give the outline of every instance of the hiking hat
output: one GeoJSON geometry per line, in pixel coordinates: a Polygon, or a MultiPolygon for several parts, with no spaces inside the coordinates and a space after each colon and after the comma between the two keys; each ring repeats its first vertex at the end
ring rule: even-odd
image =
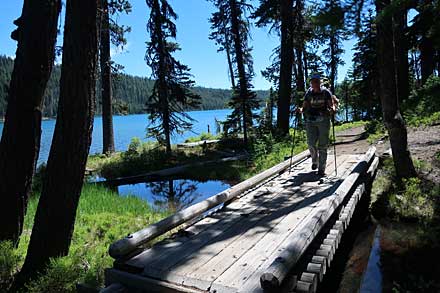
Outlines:
{"type": "Polygon", "coordinates": [[[320,80],[321,80],[321,78],[320,74],[316,73],[314,74],[312,74],[310,80],[311,81],[315,79],[320,80]]]}

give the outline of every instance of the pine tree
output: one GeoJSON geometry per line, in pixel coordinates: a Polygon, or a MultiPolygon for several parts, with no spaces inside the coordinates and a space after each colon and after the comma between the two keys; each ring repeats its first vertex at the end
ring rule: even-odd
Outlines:
{"type": "Polygon", "coordinates": [[[210,19],[211,27],[211,32],[209,38],[214,41],[218,47],[218,52],[225,52],[226,54],[228,64],[229,76],[231,83],[232,88],[236,87],[235,77],[232,57],[233,55],[231,45],[232,40],[231,35],[230,19],[227,14],[225,10],[228,6],[223,5],[219,7],[219,11],[213,13],[210,19]]]}
{"type": "Polygon", "coordinates": [[[319,35],[320,40],[327,46],[323,51],[324,58],[326,57],[325,65],[327,74],[330,80],[331,87],[330,91],[334,92],[337,79],[338,66],[345,64],[341,57],[344,50],[342,46],[342,41],[346,38],[347,32],[345,28],[345,11],[339,0],[326,0],[320,10],[316,18],[317,27],[318,27],[320,31],[319,35]]]}
{"type": "Polygon", "coordinates": [[[193,119],[188,114],[184,112],[184,107],[189,106],[195,108],[199,106],[200,96],[193,93],[190,89],[194,84],[189,73],[189,68],[175,59],[172,54],[180,49],[178,44],[168,39],[176,39],[176,27],[173,21],[177,18],[177,15],[166,0],[146,0],[147,4],[151,9],[150,17],[147,26],[148,31],[150,34],[150,40],[147,44],[146,60],[148,65],[152,68],[152,77],[156,80],[150,97],[150,101],[147,105],[147,111],[152,124],[148,129],[148,134],[157,138],[160,143],[165,145],[167,153],[171,153],[171,135],[176,132],[182,132],[191,128],[193,119]]]}
{"type": "Polygon", "coordinates": [[[377,53],[376,42],[377,44],[377,36],[375,20],[371,10],[369,13],[364,19],[360,30],[358,34],[358,40],[354,47],[352,79],[354,80],[353,84],[361,98],[360,99],[352,100],[352,103],[356,103],[355,107],[366,113],[366,119],[380,118],[381,113],[381,109],[377,106],[380,102],[377,90],[379,86],[378,82],[377,53]]]}
{"type": "MultiPolygon", "coordinates": [[[[228,116],[228,124],[232,126],[232,130],[235,132],[242,130],[244,143],[246,146],[248,142],[249,131],[253,124],[253,120],[258,116],[253,111],[259,107],[257,96],[252,87],[251,80],[253,76],[253,62],[248,41],[250,35],[249,28],[249,21],[246,12],[250,10],[251,6],[245,1],[227,0],[212,0],[218,11],[222,16],[222,25],[218,22],[213,26],[214,32],[222,28],[227,28],[227,33],[231,39],[232,45],[231,52],[233,68],[233,74],[237,80],[236,85],[233,89],[233,95],[229,105],[233,109],[232,113],[228,116]]],[[[214,13],[213,18],[218,14],[214,13]]]]}
{"type": "Polygon", "coordinates": [[[0,231],[0,240],[10,240],[16,245],[21,234],[33,177],[40,148],[41,126],[43,98],[47,83],[53,67],[57,32],[57,24],[62,1],[56,0],[35,1],[25,0],[23,5],[22,16],[14,22],[19,27],[10,35],[13,39],[18,41],[18,45],[12,74],[9,86],[6,91],[6,84],[0,85],[3,91],[8,93],[8,101],[3,131],[0,144],[0,196],[1,200],[0,209],[0,220],[2,227],[0,231]]]}

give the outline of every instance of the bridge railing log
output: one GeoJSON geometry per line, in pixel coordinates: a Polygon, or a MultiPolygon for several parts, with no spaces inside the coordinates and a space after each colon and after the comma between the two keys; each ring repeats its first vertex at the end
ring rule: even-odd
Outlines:
{"type": "MultiPolygon", "coordinates": [[[[162,220],[113,243],[110,245],[109,252],[110,256],[116,259],[120,259],[137,250],[138,247],[173,229],[174,228],[201,215],[211,209],[221,204],[231,200],[248,190],[260,184],[273,176],[283,172],[289,168],[290,164],[290,158],[283,162],[236,185],[205,200],[195,204],[168,217],[162,220]]],[[[308,149],[292,158],[292,165],[296,164],[306,159],[310,156],[308,149]]]]}

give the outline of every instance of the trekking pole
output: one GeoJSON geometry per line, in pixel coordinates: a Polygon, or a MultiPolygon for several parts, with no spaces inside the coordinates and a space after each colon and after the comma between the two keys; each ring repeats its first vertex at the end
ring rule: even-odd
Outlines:
{"type": "Polygon", "coordinates": [[[335,127],[335,116],[333,113],[332,118],[332,123],[333,135],[333,139],[334,155],[335,172],[335,173],[337,177],[337,159],[336,148],[336,144],[335,127]]]}
{"type": "Polygon", "coordinates": [[[296,130],[298,123],[298,114],[296,114],[294,124],[294,129],[293,140],[292,144],[290,160],[289,169],[289,173],[290,175],[292,164],[293,154],[295,145],[296,131],[296,130]]]}

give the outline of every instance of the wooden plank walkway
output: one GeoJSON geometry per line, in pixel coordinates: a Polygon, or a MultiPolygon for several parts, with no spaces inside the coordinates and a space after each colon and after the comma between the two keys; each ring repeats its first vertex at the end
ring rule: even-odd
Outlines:
{"type": "Polygon", "coordinates": [[[169,238],[159,242],[152,247],[132,257],[117,260],[114,268],[106,271],[106,285],[118,283],[147,292],[262,292],[262,276],[269,276],[278,282],[277,276],[283,277],[301,256],[329,218],[339,206],[358,180],[360,167],[365,172],[374,155],[374,150],[366,154],[345,154],[337,157],[337,176],[334,169],[334,155],[329,155],[326,169],[327,177],[321,181],[310,169],[311,163],[310,157],[292,167],[291,171],[278,174],[254,188],[245,192],[219,210],[202,218],[169,238]]]}

